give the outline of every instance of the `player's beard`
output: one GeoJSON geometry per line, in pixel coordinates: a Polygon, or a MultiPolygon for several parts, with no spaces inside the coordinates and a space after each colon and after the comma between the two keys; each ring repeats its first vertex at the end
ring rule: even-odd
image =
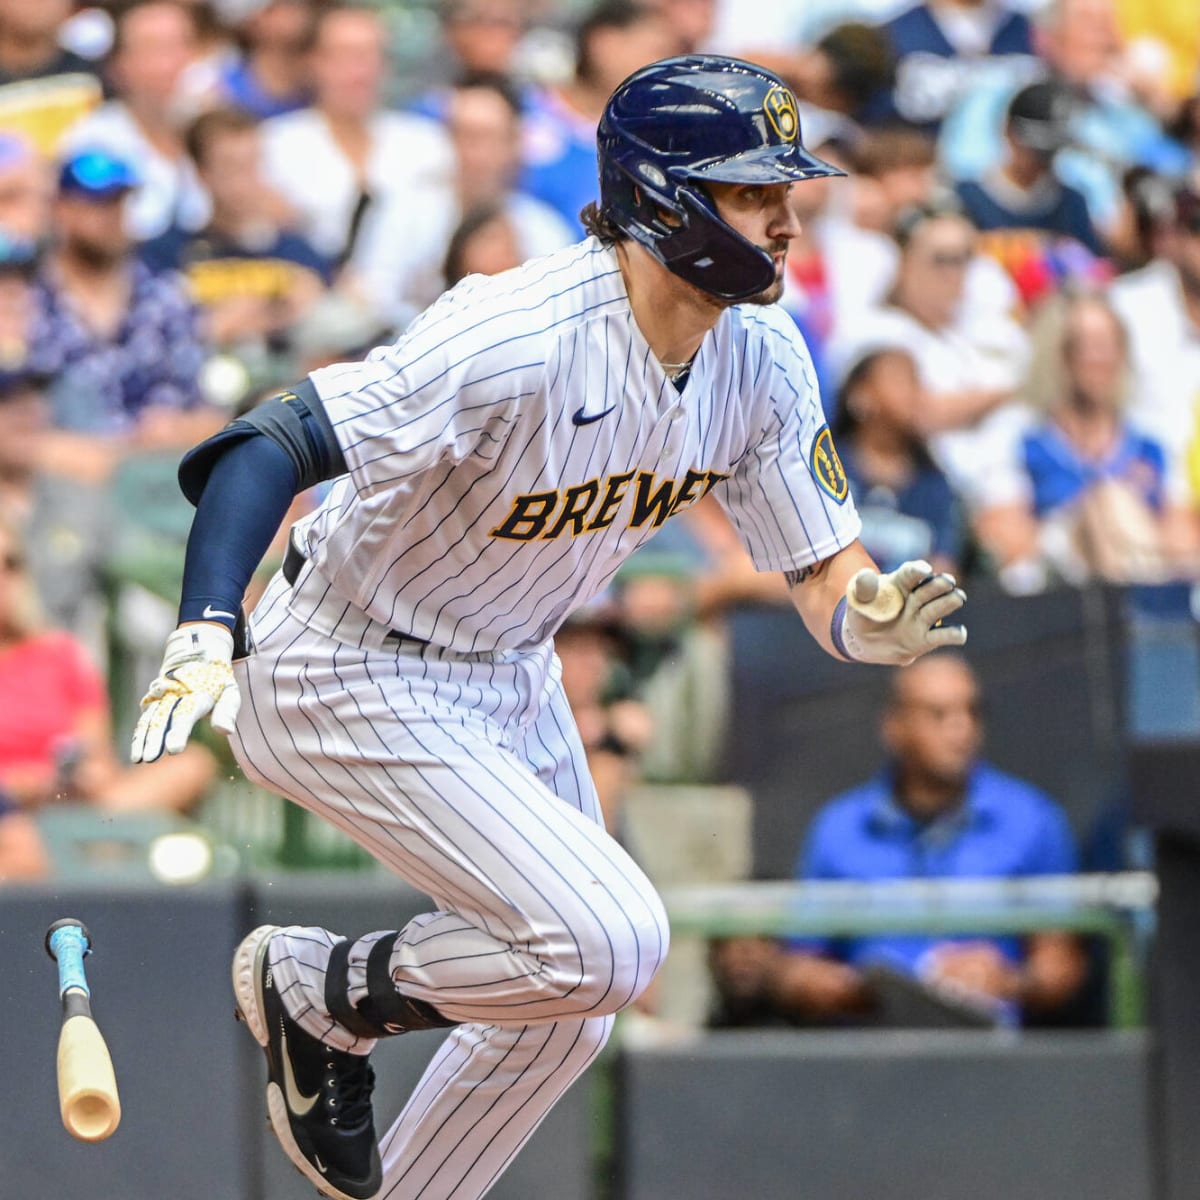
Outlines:
{"type": "MultiPolygon", "coordinates": [[[[778,302],[783,294],[785,277],[784,272],[785,258],[781,262],[778,275],[774,282],[765,289],[746,300],[738,303],[746,303],[754,305],[770,305],[778,302]]],[[[785,239],[773,243],[768,246],[759,247],[762,251],[772,257],[772,264],[774,267],[774,255],[781,254],[786,255],[789,241],[785,239]]]]}

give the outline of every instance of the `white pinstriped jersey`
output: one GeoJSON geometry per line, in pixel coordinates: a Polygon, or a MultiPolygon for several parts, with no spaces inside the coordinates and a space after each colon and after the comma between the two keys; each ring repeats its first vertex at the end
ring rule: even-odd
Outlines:
{"type": "Polygon", "coordinates": [[[830,556],[858,536],[859,522],[823,420],[811,360],[791,319],[775,306],[740,305],[726,311],[704,339],[682,393],[667,379],[634,320],[614,251],[593,238],[499,276],[468,278],[426,311],[393,345],[373,350],[365,362],[318,369],[311,378],[326,406],[350,470],[304,525],[306,547],[317,571],[341,597],[387,627],[462,652],[526,648],[548,639],[567,614],[605,587],[622,563],[665,519],[712,490],[728,512],[759,570],[795,569],[830,556]]]}

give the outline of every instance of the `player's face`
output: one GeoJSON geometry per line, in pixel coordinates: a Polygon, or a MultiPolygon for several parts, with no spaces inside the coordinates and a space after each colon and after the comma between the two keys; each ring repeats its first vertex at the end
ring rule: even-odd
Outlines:
{"type": "Polygon", "coordinates": [[[785,263],[789,242],[801,232],[800,222],[789,199],[794,185],[785,183],[764,185],[748,184],[710,183],[708,187],[720,215],[725,222],[772,258],[775,268],[775,282],[762,292],[751,298],[750,303],[769,304],[778,301],[783,292],[785,263]]]}

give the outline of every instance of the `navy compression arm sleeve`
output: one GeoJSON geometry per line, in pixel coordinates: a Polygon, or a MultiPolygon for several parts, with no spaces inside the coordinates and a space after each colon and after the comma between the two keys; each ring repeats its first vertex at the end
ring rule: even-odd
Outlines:
{"type": "Polygon", "coordinates": [[[228,446],[214,463],[203,488],[188,539],[179,616],[180,622],[204,620],[220,622],[232,630],[247,586],[281,524],[297,491],[298,478],[295,464],[284,449],[268,437],[255,434],[228,446]]]}

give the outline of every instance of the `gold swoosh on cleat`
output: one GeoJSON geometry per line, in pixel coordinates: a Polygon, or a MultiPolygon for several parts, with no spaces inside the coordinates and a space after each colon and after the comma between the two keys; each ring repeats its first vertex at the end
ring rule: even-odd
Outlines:
{"type": "Polygon", "coordinates": [[[301,1092],[294,1076],[286,1039],[286,1034],[281,1028],[281,1050],[283,1062],[285,1100],[290,1111],[297,1117],[303,1117],[310,1112],[319,1099],[319,1092],[309,1096],[301,1092]]]}

